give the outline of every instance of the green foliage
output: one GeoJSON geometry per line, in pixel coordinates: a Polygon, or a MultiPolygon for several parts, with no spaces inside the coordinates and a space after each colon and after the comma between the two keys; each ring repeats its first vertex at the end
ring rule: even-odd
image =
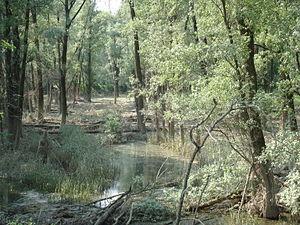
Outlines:
{"type": "Polygon", "coordinates": [[[0,40],[0,47],[4,48],[5,49],[9,49],[7,48],[11,49],[15,49],[15,47],[6,41],[4,40],[0,40]]]}
{"type": "Polygon", "coordinates": [[[287,132],[283,132],[285,133],[279,133],[273,140],[269,142],[265,151],[260,160],[264,160],[268,159],[272,164],[274,168],[279,168],[284,169],[282,168],[287,167],[291,170],[300,166],[300,150],[299,133],[287,132]]]}
{"type": "Polygon", "coordinates": [[[24,221],[17,218],[18,219],[14,219],[10,221],[9,221],[7,225],[34,225],[37,223],[34,223],[30,218],[28,221],[24,221]]]}
{"type": "Polygon", "coordinates": [[[188,196],[189,202],[193,202],[197,204],[198,199],[206,184],[207,183],[206,189],[203,194],[203,198],[202,201],[206,201],[213,198],[220,196],[224,196],[242,189],[244,185],[245,180],[247,173],[248,167],[243,160],[237,160],[238,155],[225,143],[214,144],[209,142],[205,150],[209,152],[203,152],[204,156],[200,160],[201,166],[196,169],[192,174],[190,181],[190,190],[188,196]]]}
{"type": "Polygon", "coordinates": [[[288,174],[286,182],[286,187],[283,188],[280,193],[280,199],[289,209],[293,215],[298,215],[299,217],[300,211],[300,200],[299,202],[300,196],[300,182],[299,184],[300,178],[300,173],[299,169],[294,169],[296,170],[293,170],[288,174]]]}
{"type": "Polygon", "coordinates": [[[142,190],[144,188],[143,181],[143,177],[141,176],[136,176],[132,179],[132,183],[131,183],[133,191],[134,190],[142,190]]]}
{"type": "Polygon", "coordinates": [[[122,131],[122,119],[121,115],[117,112],[112,110],[110,110],[106,112],[104,116],[105,120],[104,127],[106,133],[113,134],[120,134],[122,131]]]}
{"type": "Polygon", "coordinates": [[[133,220],[147,222],[153,222],[162,221],[168,219],[172,214],[170,210],[165,206],[163,205],[158,201],[154,199],[147,198],[140,201],[133,206],[133,220]]]}
{"type": "Polygon", "coordinates": [[[275,139],[270,142],[267,146],[266,150],[260,160],[269,160],[272,164],[274,170],[280,173],[287,174],[285,181],[285,186],[281,189],[279,194],[281,202],[289,208],[292,214],[299,214],[300,210],[300,205],[299,201],[300,195],[300,186],[299,182],[300,178],[300,150],[299,133],[294,133],[287,132],[283,133],[279,133],[275,139]]]}

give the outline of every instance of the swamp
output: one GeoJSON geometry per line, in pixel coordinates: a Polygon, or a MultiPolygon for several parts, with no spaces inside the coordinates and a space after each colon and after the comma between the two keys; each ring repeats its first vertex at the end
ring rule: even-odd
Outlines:
{"type": "Polygon", "coordinates": [[[291,0],[98,0],[0,0],[0,225],[240,225],[300,225],[300,2],[291,0]]]}

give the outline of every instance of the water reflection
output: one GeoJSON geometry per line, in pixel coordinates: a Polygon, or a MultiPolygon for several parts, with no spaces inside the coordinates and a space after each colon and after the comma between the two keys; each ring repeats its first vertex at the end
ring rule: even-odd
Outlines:
{"type": "Polygon", "coordinates": [[[139,142],[137,143],[132,143],[124,145],[119,145],[112,148],[111,150],[116,152],[115,158],[114,160],[115,174],[113,178],[113,184],[103,193],[102,197],[106,197],[118,194],[127,190],[131,187],[144,187],[155,182],[162,183],[167,183],[175,180],[179,180],[184,172],[185,162],[180,156],[173,153],[171,155],[163,151],[159,146],[139,142]]]}

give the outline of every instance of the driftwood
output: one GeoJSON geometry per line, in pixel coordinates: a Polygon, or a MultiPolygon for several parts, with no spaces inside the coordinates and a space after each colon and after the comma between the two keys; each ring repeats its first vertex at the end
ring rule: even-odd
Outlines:
{"type": "Polygon", "coordinates": [[[107,220],[114,214],[116,210],[120,208],[126,201],[125,197],[127,197],[131,192],[131,187],[127,192],[123,193],[120,197],[107,207],[106,207],[104,212],[97,220],[94,225],[102,225],[107,224],[107,220]]]}

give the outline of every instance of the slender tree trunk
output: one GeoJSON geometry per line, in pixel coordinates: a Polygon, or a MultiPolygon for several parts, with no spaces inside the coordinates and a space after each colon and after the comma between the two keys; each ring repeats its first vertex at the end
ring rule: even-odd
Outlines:
{"type": "Polygon", "coordinates": [[[300,73],[300,52],[296,52],[296,61],[297,65],[297,69],[300,73]]]}
{"type": "Polygon", "coordinates": [[[120,70],[117,64],[115,59],[113,59],[114,75],[113,79],[114,81],[114,104],[118,103],[117,102],[117,98],[119,97],[119,78],[120,70]]]}
{"type": "Polygon", "coordinates": [[[156,137],[156,143],[159,144],[161,140],[161,131],[159,117],[159,113],[157,109],[155,111],[155,121],[156,137]]]}
{"type": "MultiPolygon", "coordinates": [[[[283,102],[281,120],[281,126],[282,130],[285,130],[288,126],[290,129],[290,131],[295,132],[299,131],[298,130],[298,127],[295,109],[294,100],[294,92],[290,90],[290,88],[287,90],[283,90],[284,94],[283,95],[283,102]]],[[[290,84],[291,80],[290,77],[288,74],[282,73],[281,75],[281,79],[284,81],[288,81],[290,84]]]]}
{"type": "Polygon", "coordinates": [[[36,55],[37,75],[37,83],[38,89],[37,87],[38,95],[38,121],[39,123],[43,123],[44,117],[44,102],[43,83],[43,78],[41,61],[40,57],[41,57],[40,51],[40,47],[38,29],[37,18],[36,7],[33,7],[31,11],[32,13],[32,20],[34,25],[35,33],[34,41],[36,49],[36,55]]]}
{"type": "Polygon", "coordinates": [[[191,20],[192,18],[193,28],[195,40],[195,43],[198,44],[199,42],[198,32],[198,28],[196,16],[195,11],[195,5],[194,0],[191,0],[190,3],[190,7],[192,15],[192,16],[191,20]]]}
{"type": "Polygon", "coordinates": [[[31,87],[32,95],[30,96],[32,100],[33,106],[33,111],[35,111],[35,108],[37,104],[36,88],[35,79],[35,75],[33,63],[31,62],[30,66],[31,78],[31,87]]]}
{"type": "Polygon", "coordinates": [[[166,121],[164,117],[166,109],[166,105],[164,100],[162,100],[162,105],[161,103],[162,109],[161,107],[162,114],[162,118],[163,116],[162,121],[162,127],[163,131],[164,139],[167,140],[167,133],[168,129],[166,127],[166,121]]]}
{"type": "MultiPolygon", "coordinates": [[[[57,42],[58,59],[58,71],[61,75],[62,73],[62,66],[61,49],[61,44],[59,39],[57,42]]],[[[58,92],[56,96],[58,97],[56,101],[59,107],[59,114],[63,113],[62,112],[61,93],[62,92],[61,89],[61,80],[60,78],[59,85],[58,92]]],[[[59,21],[59,16],[58,19],[59,21]]]]}
{"type": "Polygon", "coordinates": [[[65,29],[63,37],[62,51],[61,58],[61,72],[60,85],[61,93],[60,91],[61,111],[62,115],[61,120],[61,124],[65,124],[66,123],[67,113],[67,92],[66,85],[67,65],[67,59],[68,43],[69,33],[68,35],[69,29],[67,25],[69,20],[69,10],[67,10],[65,11],[66,15],[66,22],[65,29]]]}
{"type": "Polygon", "coordinates": [[[6,85],[4,71],[4,60],[2,56],[0,56],[0,84],[1,82],[0,91],[0,114],[5,111],[5,87],[6,85]]]}
{"type": "Polygon", "coordinates": [[[294,99],[294,95],[293,93],[289,93],[287,97],[288,102],[287,106],[288,104],[289,114],[289,120],[290,130],[293,132],[297,132],[299,131],[297,121],[295,108],[294,99]]]}
{"type": "MultiPolygon", "coordinates": [[[[2,125],[3,118],[2,113],[4,113],[5,109],[5,92],[6,84],[5,80],[4,63],[4,57],[1,53],[0,58],[0,93],[0,111],[1,123],[2,125]]],[[[0,21],[4,21],[5,16],[4,12],[1,12],[0,15],[0,21]]],[[[3,30],[1,28],[0,33],[0,40],[3,40],[4,38],[3,30]]]]}
{"type": "MultiPolygon", "coordinates": [[[[62,116],[61,119],[61,124],[65,124],[66,122],[68,112],[67,111],[67,90],[66,86],[67,68],[67,58],[68,48],[69,34],[69,30],[73,22],[81,10],[84,5],[86,1],[87,0],[83,0],[80,6],[71,18],[70,13],[76,2],[76,0],[71,1],[67,0],[65,0],[64,3],[65,22],[64,29],[64,33],[62,41],[61,63],[60,72],[61,75],[60,80],[60,92],[61,108],[61,112],[62,116]]],[[[58,45],[58,49],[60,53],[60,49],[58,45]]],[[[57,18],[59,22],[59,15],[57,18]]]]}
{"type": "Polygon", "coordinates": [[[83,82],[82,83],[83,75],[83,59],[81,59],[80,62],[80,71],[78,79],[78,86],[77,95],[79,99],[80,97],[81,86],[83,82]]]}
{"type": "MultiPolygon", "coordinates": [[[[145,133],[146,131],[144,116],[142,111],[144,108],[144,99],[139,90],[145,87],[144,78],[141,67],[140,52],[139,39],[138,32],[135,30],[133,35],[134,39],[134,45],[135,65],[135,78],[137,79],[138,83],[135,93],[136,111],[137,115],[138,125],[140,132],[145,133]]],[[[130,12],[132,21],[136,20],[136,16],[134,2],[133,0],[129,0],[130,12]]]]}
{"type": "MultiPolygon", "coordinates": [[[[89,39],[88,50],[88,57],[87,74],[87,91],[86,95],[88,103],[89,102],[91,102],[92,96],[92,80],[93,82],[92,73],[92,51],[91,42],[91,38],[89,38],[90,40],[89,39]]],[[[91,33],[90,34],[91,36],[91,33]]]]}
{"type": "Polygon", "coordinates": [[[185,143],[185,129],[183,124],[180,124],[180,135],[181,145],[183,146],[185,143]]]}
{"type": "Polygon", "coordinates": [[[168,123],[169,138],[170,140],[174,140],[175,138],[175,123],[173,119],[171,119],[168,123]]]}

